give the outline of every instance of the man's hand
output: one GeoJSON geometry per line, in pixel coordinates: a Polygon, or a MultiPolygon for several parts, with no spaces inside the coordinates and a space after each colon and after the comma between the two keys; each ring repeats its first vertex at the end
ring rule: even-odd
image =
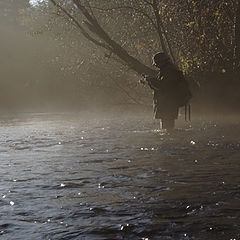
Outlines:
{"type": "Polygon", "coordinates": [[[146,79],[147,75],[142,74],[141,76],[141,80],[140,78],[139,83],[144,85],[147,84],[147,77],[146,79]]]}
{"type": "Polygon", "coordinates": [[[140,78],[139,83],[145,85],[146,83],[147,82],[143,79],[141,79],[140,78]]]}
{"type": "Polygon", "coordinates": [[[152,76],[142,74],[141,76],[141,80],[140,78],[139,83],[143,84],[143,85],[151,83],[152,80],[154,80],[156,79],[152,76]]]}

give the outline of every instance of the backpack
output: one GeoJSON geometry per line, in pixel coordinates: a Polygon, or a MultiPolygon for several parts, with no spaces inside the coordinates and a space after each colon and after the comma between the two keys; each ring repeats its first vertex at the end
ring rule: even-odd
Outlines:
{"type": "Polygon", "coordinates": [[[177,77],[178,85],[176,91],[176,101],[178,106],[180,107],[188,105],[190,100],[191,100],[192,96],[192,94],[190,90],[189,85],[182,72],[181,71],[177,71],[177,77]]]}

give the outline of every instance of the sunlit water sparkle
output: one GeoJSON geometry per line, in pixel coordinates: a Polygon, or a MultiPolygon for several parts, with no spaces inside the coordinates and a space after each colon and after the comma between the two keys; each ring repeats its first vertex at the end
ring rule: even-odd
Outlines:
{"type": "Polygon", "coordinates": [[[30,7],[31,6],[36,7],[43,3],[47,3],[49,1],[47,0],[29,0],[30,7]]]}
{"type": "Polygon", "coordinates": [[[193,127],[170,135],[156,130],[156,126],[150,118],[133,118],[125,119],[113,118],[98,120],[93,118],[84,120],[81,116],[70,118],[55,115],[30,115],[25,118],[2,119],[0,127],[0,174],[0,239],[8,240],[57,239],[154,239],[240,239],[240,216],[240,190],[239,160],[240,154],[240,126],[238,122],[229,124],[206,122],[196,122],[193,127]]]}

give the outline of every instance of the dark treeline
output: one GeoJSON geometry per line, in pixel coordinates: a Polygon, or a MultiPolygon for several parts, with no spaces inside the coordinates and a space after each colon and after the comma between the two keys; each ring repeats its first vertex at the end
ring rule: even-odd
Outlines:
{"type": "Polygon", "coordinates": [[[34,38],[41,38],[45,36],[51,36],[60,47],[56,57],[49,62],[58,66],[61,73],[56,79],[51,79],[51,87],[63,95],[71,96],[73,102],[80,105],[92,101],[98,102],[104,98],[103,104],[108,103],[109,99],[116,104],[124,104],[128,103],[148,106],[151,102],[151,93],[139,85],[137,81],[141,73],[154,74],[151,65],[151,57],[155,52],[166,51],[172,60],[185,74],[193,86],[195,105],[205,105],[215,109],[225,107],[232,110],[237,110],[240,99],[240,81],[239,77],[240,65],[240,4],[238,0],[178,0],[174,1],[166,0],[91,0],[87,1],[75,0],[70,1],[60,0],[37,1],[20,12],[22,21],[28,28],[28,34],[34,38]]]}

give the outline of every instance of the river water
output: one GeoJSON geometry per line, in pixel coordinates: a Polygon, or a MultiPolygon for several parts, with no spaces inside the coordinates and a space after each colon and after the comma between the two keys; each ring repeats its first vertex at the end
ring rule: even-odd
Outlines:
{"type": "Polygon", "coordinates": [[[75,116],[30,114],[23,117],[14,116],[1,118],[0,129],[0,239],[7,240],[49,240],[82,239],[86,240],[113,239],[160,239],[164,240],[193,239],[210,240],[240,239],[240,176],[239,172],[240,158],[240,121],[223,122],[215,121],[193,121],[192,126],[182,122],[178,124],[180,130],[170,135],[156,130],[158,125],[149,117],[132,117],[121,119],[117,117],[111,117],[98,119],[94,117],[84,118],[80,115],[75,116]]]}

